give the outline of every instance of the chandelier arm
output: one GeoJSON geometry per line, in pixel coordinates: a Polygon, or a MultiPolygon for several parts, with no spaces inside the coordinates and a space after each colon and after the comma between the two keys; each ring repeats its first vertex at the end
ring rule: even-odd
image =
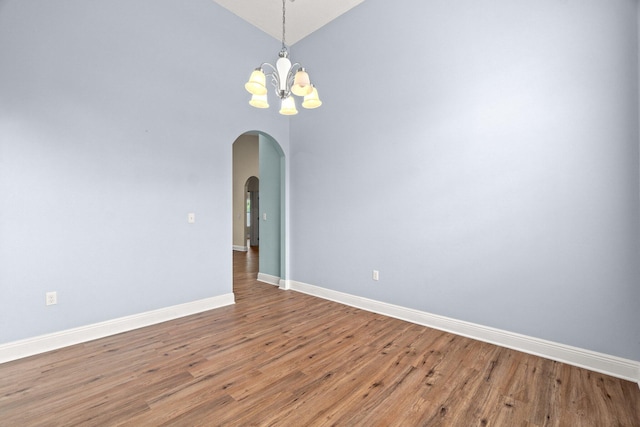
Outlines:
{"type": "Polygon", "coordinates": [[[271,64],[267,62],[263,63],[260,66],[261,69],[267,66],[271,69],[272,72],[277,72],[276,68],[271,64]]]}
{"type": "Polygon", "coordinates": [[[274,87],[276,95],[277,96],[282,99],[289,97],[291,94],[291,88],[293,84],[295,79],[295,75],[298,69],[301,68],[301,64],[297,62],[291,65],[287,73],[286,78],[285,84],[286,90],[280,90],[281,83],[279,74],[276,68],[271,64],[267,62],[261,64],[260,68],[263,69],[267,68],[270,71],[264,74],[271,77],[271,82],[274,87]]]}
{"type": "Polygon", "coordinates": [[[271,73],[269,73],[274,90],[276,96],[280,98],[280,99],[284,99],[290,96],[291,95],[290,86],[291,85],[286,85],[287,89],[285,90],[281,90],[280,87],[280,83],[278,74],[275,72],[271,73]]]}
{"type": "Polygon", "coordinates": [[[271,82],[274,88],[276,95],[280,96],[279,95],[279,88],[280,84],[279,83],[279,79],[277,73],[272,73],[270,74],[271,78],[271,82]]]}
{"type": "Polygon", "coordinates": [[[279,75],[276,68],[271,64],[266,62],[260,65],[262,69],[267,68],[271,70],[267,73],[265,73],[265,75],[271,77],[271,82],[274,87],[276,95],[280,98],[280,91],[279,87],[280,87],[279,75]]]}
{"type": "Polygon", "coordinates": [[[302,67],[301,64],[296,62],[297,63],[292,64],[288,72],[287,77],[287,87],[290,88],[292,87],[295,79],[295,75],[298,69],[302,67]]]}
{"type": "Polygon", "coordinates": [[[292,95],[290,91],[282,91],[276,90],[276,92],[277,96],[281,99],[285,99],[292,95]]]}

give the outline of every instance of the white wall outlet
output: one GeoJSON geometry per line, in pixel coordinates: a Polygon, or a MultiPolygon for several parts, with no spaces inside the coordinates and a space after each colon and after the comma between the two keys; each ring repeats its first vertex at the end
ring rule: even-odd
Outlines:
{"type": "Polygon", "coordinates": [[[188,213],[188,223],[192,224],[195,223],[195,213],[188,213]]]}
{"type": "Polygon", "coordinates": [[[377,270],[373,270],[372,274],[372,278],[374,281],[378,281],[379,279],[379,271],[377,270]]]}
{"type": "Polygon", "coordinates": [[[266,221],[267,219],[267,213],[265,213],[267,212],[263,213],[263,220],[266,221]]]}
{"type": "Polygon", "coordinates": [[[57,292],[47,292],[46,295],[46,305],[53,305],[57,304],[57,292]]]}

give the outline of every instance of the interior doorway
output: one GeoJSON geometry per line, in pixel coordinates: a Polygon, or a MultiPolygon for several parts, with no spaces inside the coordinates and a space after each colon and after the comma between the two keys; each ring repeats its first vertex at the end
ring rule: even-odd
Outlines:
{"type": "Polygon", "coordinates": [[[253,175],[247,181],[245,185],[246,193],[246,226],[248,245],[250,247],[255,247],[259,246],[260,205],[259,200],[259,179],[253,175]]]}

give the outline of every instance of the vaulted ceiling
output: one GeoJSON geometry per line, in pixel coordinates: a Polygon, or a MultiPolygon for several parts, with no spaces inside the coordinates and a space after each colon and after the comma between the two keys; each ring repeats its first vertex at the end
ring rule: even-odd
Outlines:
{"type": "MultiPolygon", "coordinates": [[[[364,1],[365,0],[286,0],[286,44],[291,45],[305,37],[364,1]]],[[[217,3],[261,30],[280,41],[282,37],[282,0],[213,0],[217,3]]]]}

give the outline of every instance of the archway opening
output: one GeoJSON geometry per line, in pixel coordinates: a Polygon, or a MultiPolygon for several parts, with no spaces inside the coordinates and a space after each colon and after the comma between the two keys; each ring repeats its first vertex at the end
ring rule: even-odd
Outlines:
{"type": "Polygon", "coordinates": [[[240,135],[233,144],[233,250],[245,252],[255,249],[259,254],[257,273],[257,280],[274,285],[280,285],[286,280],[285,249],[285,157],[282,149],[275,139],[263,132],[255,131],[240,135]],[[259,182],[257,191],[252,186],[259,182]],[[251,214],[247,215],[248,207],[251,214]],[[256,250],[259,244],[260,250],[256,250]]]}
{"type": "Polygon", "coordinates": [[[246,209],[244,217],[246,221],[245,226],[245,234],[248,247],[259,247],[260,206],[259,203],[260,198],[259,193],[259,178],[252,176],[245,182],[246,209]]]}

